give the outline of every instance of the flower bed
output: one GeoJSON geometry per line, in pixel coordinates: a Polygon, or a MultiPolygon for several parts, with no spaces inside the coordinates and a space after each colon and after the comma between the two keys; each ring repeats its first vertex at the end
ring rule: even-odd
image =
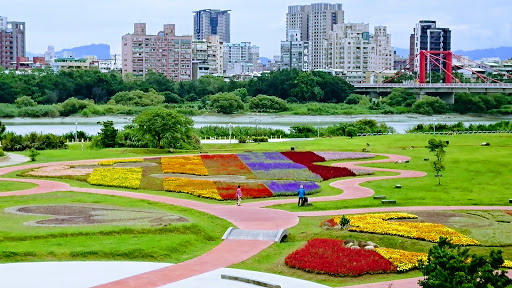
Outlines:
{"type": "Polygon", "coordinates": [[[350,170],[344,167],[335,167],[319,165],[313,164],[319,162],[325,162],[324,158],[318,155],[313,152],[282,152],[282,154],[294,162],[305,166],[313,173],[320,175],[323,180],[327,180],[335,178],[340,178],[345,177],[356,176],[356,174],[350,170]]]}
{"type": "Polygon", "coordinates": [[[116,159],[100,161],[99,160],[98,165],[105,166],[111,166],[117,163],[127,163],[138,162],[142,162],[145,160],[141,158],[135,158],[133,159],[116,159]]]}
{"type": "Polygon", "coordinates": [[[164,178],[163,182],[163,186],[165,191],[176,192],[180,192],[189,194],[201,197],[214,199],[218,200],[222,200],[213,181],[203,180],[197,180],[182,178],[164,178]]]}
{"type": "Polygon", "coordinates": [[[375,251],[388,260],[396,266],[398,272],[405,272],[410,270],[419,268],[420,263],[424,262],[426,263],[428,259],[428,254],[424,253],[411,252],[400,250],[385,248],[376,248],[375,251]]]}
{"type": "Polygon", "coordinates": [[[501,267],[505,268],[512,269],[512,261],[508,260],[505,260],[501,267]]]}
{"type": "Polygon", "coordinates": [[[83,169],[73,168],[69,166],[63,165],[57,165],[55,166],[50,166],[42,167],[26,173],[26,175],[42,177],[50,177],[73,176],[85,176],[92,173],[94,169],[93,168],[87,169],[83,169]]]}
{"type": "Polygon", "coordinates": [[[186,174],[197,175],[204,176],[209,174],[200,156],[183,156],[179,157],[165,157],[161,158],[162,173],[173,173],[186,174]]]}
{"type": "Polygon", "coordinates": [[[234,154],[207,155],[203,154],[201,158],[205,167],[208,172],[208,175],[236,175],[249,176],[253,174],[250,169],[234,154]]]}
{"type": "Polygon", "coordinates": [[[444,237],[449,239],[451,243],[461,245],[479,245],[479,242],[461,234],[460,233],[441,224],[404,222],[390,222],[386,220],[399,219],[414,219],[419,218],[415,215],[404,213],[386,213],[384,214],[370,214],[349,216],[351,228],[349,228],[349,231],[372,233],[386,235],[393,235],[433,242],[438,242],[440,237],[444,237]]]}
{"type": "Polygon", "coordinates": [[[240,160],[244,162],[258,179],[275,180],[316,180],[318,181],[323,180],[319,176],[310,172],[308,168],[292,161],[280,153],[278,152],[265,152],[261,153],[249,153],[237,154],[240,160]]]}
{"type": "Polygon", "coordinates": [[[321,187],[315,182],[311,181],[306,182],[300,181],[266,181],[265,184],[272,192],[274,196],[297,195],[297,192],[301,185],[303,185],[307,195],[313,194],[319,191],[321,187]]]}
{"type": "MultiPolygon", "coordinates": [[[[241,184],[242,196],[244,199],[249,198],[261,198],[272,197],[273,193],[263,184],[259,183],[245,183],[241,184]]],[[[233,200],[237,199],[236,195],[236,191],[238,186],[238,184],[222,182],[215,182],[216,188],[221,199],[226,200],[233,200]]]]}
{"type": "Polygon", "coordinates": [[[306,246],[289,254],[285,259],[285,264],[290,267],[300,269],[309,272],[339,276],[358,276],[366,274],[371,274],[391,272],[396,271],[396,267],[389,261],[376,252],[366,250],[345,248],[342,240],[324,239],[314,239],[308,242],[306,246]]]}
{"type": "Polygon", "coordinates": [[[259,171],[253,171],[253,173],[257,179],[274,180],[290,180],[313,181],[322,181],[322,178],[318,175],[313,173],[306,168],[299,170],[293,170],[295,169],[289,170],[283,169],[279,170],[259,171]]]}
{"type": "Polygon", "coordinates": [[[134,188],[139,188],[141,181],[143,168],[98,168],[93,170],[87,181],[93,185],[98,185],[115,187],[134,188]]]}
{"type": "Polygon", "coordinates": [[[360,159],[364,159],[375,158],[374,154],[363,153],[357,152],[313,152],[327,161],[334,160],[341,160],[360,159]]]}

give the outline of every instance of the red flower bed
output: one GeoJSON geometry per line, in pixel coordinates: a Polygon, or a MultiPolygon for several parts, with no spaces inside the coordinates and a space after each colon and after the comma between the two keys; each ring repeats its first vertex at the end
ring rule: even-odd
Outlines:
{"type": "Polygon", "coordinates": [[[208,155],[202,154],[201,158],[207,170],[209,175],[240,175],[247,176],[252,175],[251,170],[234,154],[208,155]]]}
{"type": "Polygon", "coordinates": [[[282,152],[282,154],[288,158],[296,163],[301,164],[305,166],[312,172],[319,175],[323,180],[327,180],[335,178],[339,178],[353,176],[357,176],[354,172],[344,167],[335,167],[312,164],[319,162],[325,162],[326,160],[322,157],[312,152],[282,152]]]}
{"type": "Polygon", "coordinates": [[[370,274],[392,272],[396,272],[396,267],[389,261],[383,257],[378,252],[359,249],[351,249],[343,246],[343,241],[330,239],[313,239],[308,242],[306,246],[288,255],[285,259],[285,264],[292,268],[296,268],[310,272],[340,276],[358,276],[366,274],[370,274]]]}
{"type": "MultiPolygon", "coordinates": [[[[241,186],[242,194],[242,198],[261,198],[272,197],[273,193],[263,184],[259,183],[242,183],[241,186]]],[[[221,198],[225,200],[233,200],[237,199],[236,195],[236,191],[238,187],[238,184],[222,182],[214,182],[216,186],[218,192],[221,198]]]]}

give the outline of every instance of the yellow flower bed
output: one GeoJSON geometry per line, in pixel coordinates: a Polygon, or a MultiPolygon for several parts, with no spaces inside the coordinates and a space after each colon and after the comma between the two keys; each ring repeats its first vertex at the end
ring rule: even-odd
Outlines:
{"type": "Polygon", "coordinates": [[[505,268],[512,269],[512,261],[508,260],[505,260],[501,267],[505,268]]]}
{"type": "Polygon", "coordinates": [[[134,159],[116,159],[100,161],[99,160],[98,165],[105,166],[111,166],[117,163],[128,163],[137,162],[141,162],[145,161],[141,158],[136,158],[134,159]]]}
{"type": "Polygon", "coordinates": [[[222,200],[215,185],[213,181],[203,180],[195,180],[183,178],[164,178],[163,182],[164,190],[174,192],[181,192],[191,194],[197,196],[219,200],[222,200]]]}
{"type": "Polygon", "coordinates": [[[176,173],[197,175],[204,176],[208,175],[208,172],[204,165],[204,164],[200,156],[184,156],[182,157],[169,157],[161,158],[162,172],[165,173],[176,173]]]}
{"type": "Polygon", "coordinates": [[[372,233],[386,235],[395,235],[410,238],[424,240],[432,242],[438,242],[441,236],[447,238],[451,243],[461,245],[479,245],[479,242],[461,234],[460,233],[441,224],[425,223],[399,222],[389,222],[386,220],[399,219],[414,219],[419,217],[415,215],[404,213],[385,213],[383,214],[370,214],[349,216],[351,228],[348,229],[351,231],[372,233]]]}
{"type": "Polygon", "coordinates": [[[405,272],[414,269],[418,268],[421,262],[427,262],[428,258],[428,254],[424,253],[411,252],[386,248],[376,248],[375,251],[388,260],[396,266],[398,272],[405,272]]]}
{"type": "Polygon", "coordinates": [[[91,174],[88,178],[88,183],[95,185],[110,186],[114,187],[135,188],[139,188],[141,181],[143,168],[96,168],[91,174]]]}

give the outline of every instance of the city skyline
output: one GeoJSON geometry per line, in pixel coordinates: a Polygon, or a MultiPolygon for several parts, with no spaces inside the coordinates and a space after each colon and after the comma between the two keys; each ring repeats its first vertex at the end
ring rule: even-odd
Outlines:
{"type": "Polygon", "coordinates": [[[163,24],[169,23],[176,24],[177,35],[193,35],[193,11],[204,9],[231,10],[231,43],[251,42],[260,47],[260,55],[270,58],[274,55],[279,55],[280,42],[286,38],[286,13],[289,5],[304,5],[321,2],[342,4],[346,23],[370,23],[371,28],[381,25],[387,26],[393,47],[408,48],[410,35],[416,23],[420,20],[435,20],[440,26],[452,29],[452,46],[454,50],[468,50],[512,46],[512,24],[507,14],[512,10],[512,3],[505,0],[498,0],[468,5],[466,1],[459,0],[449,1],[432,0],[427,5],[421,1],[411,1],[398,5],[396,1],[388,0],[374,0],[318,1],[264,0],[256,2],[245,2],[230,0],[218,0],[213,6],[210,1],[200,0],[187,2],[155,0],[149,5],[139,5],[134,1],[105,1],[91,0],[85,5],[70,4],[61,0],[36,1],[32,0],[22,0],[2,4],[1,16],[8,17],[9,21],[21,21],[27,24],[27,51],[34,53],[43,53],[49,45],[55,46],[57,50],[96,43],[110,44],[112,53],[121,53],[121,37],[133,30],[133,22],[147,23],[148,33],[155,34],[160,31],[163,24]]]}

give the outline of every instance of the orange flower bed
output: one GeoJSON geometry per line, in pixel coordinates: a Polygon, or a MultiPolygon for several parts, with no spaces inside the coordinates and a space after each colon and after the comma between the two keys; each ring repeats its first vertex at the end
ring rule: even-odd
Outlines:
{"type": "Polygon", "coordinates": [[[236,175],[247,176],[252,175],[251,170],[239,159],[237,155],[233,154],[223,154],[219,155],[201,155],[201,158],[208,172],[208,175],[236,175]]]}
{"type": "MultiPolygon", "coordinates": [[[[244,183],[240,184],[242,192],[242,198],[261,198],[272,197],[273,193],[263,184],[259,183],[244,183]]],[[[236,191],[239,184],[228,183],[224,182],[215,182],[216,188],[221,198],[225,200],[233,200],[237,199],[236,195],[236,191]]]]}
{"type": "Polygon", "coordinates": [[[208,175],[208,172],[204,165],[203,160],[202,162],[201,156],[184,156],[180,157],[165,157],[161,158],[162,173],[172,173],[187,174],[204,176],[208,175]]]}

